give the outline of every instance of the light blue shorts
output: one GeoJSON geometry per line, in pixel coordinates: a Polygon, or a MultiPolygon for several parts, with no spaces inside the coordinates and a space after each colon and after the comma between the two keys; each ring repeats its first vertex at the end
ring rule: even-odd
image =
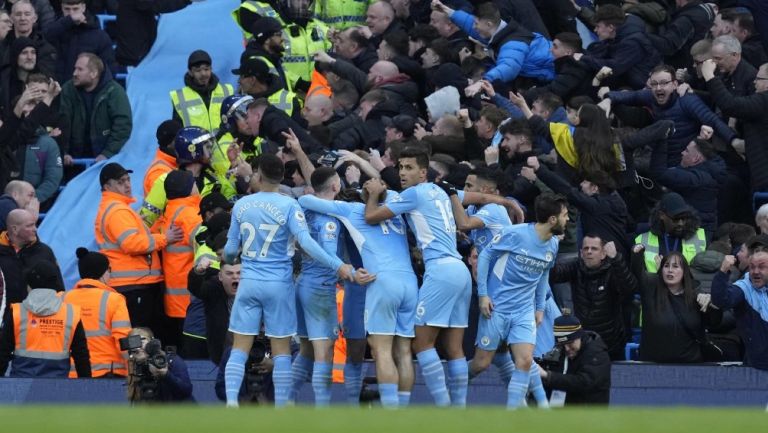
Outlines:
{"type": "Polygon", "coordinates": [[[476,339],[476,346],[480,349],[488,351],[495,351],[502,342],[506,341],[506,345],[524,343],[536,345],[536,328],[534,311],[531,309],[524,312],[503,313],[496,311],[492,312],[491,318],[487,319],[481,315],[478,324],[478,331],[476,339]]]}
{"type": "Polygon", "coordinates": [[[344,337],[348,339],[358,339],[365,340],[366,334],[364,323],[364,315],[366,296],[366,287],[350,282],[344,282],[345,290],[343,304],[343,326],[342,326],[344,337]]]}
{"type": "Polygon", "coordinates": [[[245,335],[259,335],[263,320],[266,336],[274,338],[290,337],[296,334],[296,297],[293,281],[263,281],[251,279],[241,279],[230,316],[229,331],[245,335]]]}
{"type": "Polygon", "coordinates": [[[471,276],[469,270],[463,262],[457,259],[451,257],[433,260],[427,263],[423,283],[419,291],[418,303],[416,311],[416,326],[430,326],[444,328],[466,328],[468,324],[469,303],[471,299],[471,276]]]}
{"type": "Polygon", "coordinates": [[[418,284],[415,274],[402,272],[390,272],[386,273],[379,273],[376,280],[367,287],[366,294],[364,320],[366,333],[376,335],[395,335],[403,337],[414,337],[415,314],[418,297],[418,284]]]}
{"type": "Polygon", "coordinates": [[[296,304],[297,318],[297,335],[311,340],[336,339],[339,329],[337,312],[335,286],[327,286],[320,282],[309,279],[298,281],[296,290],[297,294],[296,304]]]}

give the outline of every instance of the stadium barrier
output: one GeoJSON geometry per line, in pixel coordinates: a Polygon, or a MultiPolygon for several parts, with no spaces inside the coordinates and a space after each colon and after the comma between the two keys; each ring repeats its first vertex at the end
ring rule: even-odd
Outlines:
{"type": "MultiPolygon", "coordinates": [[[[663,365],[627,362],[613,364],[612,373],[611,406],[700,406],[765,407],[768,397],[768,372],[740,366],[698,365],[663,365]]],[[[0,383],[0,404],[57,403],[113,404],[127,404],[124,380],[102,379],[24,379],[4,378],[0,383]]],[[[472,380],[469,388],[468,405],[504,405],[506,398],[506,390],[500,382],[494,368],[472,380]]],[[[214,389],[217,368],[207,361],[187,361],[194,388],[194,396],[197,402],[204,404],[219,404],[214,389]]],[[[414,404],[432,404],[432,399],[423,381],[417,365],[416,383],[411,400],[414,404]]],[[[308,382],[300,391],[298,401],[303,404],[311,404],[313,400],[312,386],[308,382]]],[[[333,384],[332,389],[334,402],[345,402],[343,384],[333,384]]],[[[374,364],[367,364],[367,376],[374,375],[374,364]]]]}

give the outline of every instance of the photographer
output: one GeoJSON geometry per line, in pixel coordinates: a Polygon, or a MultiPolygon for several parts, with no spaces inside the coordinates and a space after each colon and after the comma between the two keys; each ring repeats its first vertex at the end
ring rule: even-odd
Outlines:
{"type": "MultiPolygon", "coordinates": [[[[245,365],[245,374],[238,395],[239,404],[249,402],[259,404],[274,404],[274,386],[272,379],[273,362],[269,354],[269,340],[263,334],[254,338],[254,342],[245,365]]],[[[225,368],[229,358],[232,346],[225,348],[220,362],[215,385],[215,391],[218,398],[222,401],[226,401],[225,378],[225,368]]]]}
{"type": "Polygon", "coordinates": [[[161,348],[160,340],[154,339],[154,334],[150,329],[141,327],[132,329],[127,338],[121,340],[121,349],[129,351],[128,399],[132,402],[173,402],[194,401],[192,394],[192,386],[186,365],[181,357],[172,352],[164,352],[161,348]]]}
{"type": "Polygon", "coordinates": [[[557,345],[560,352],[559,359],[565,363],[565,367],[556,369],[565,373],[548,370],[546,364],[539,370],[544,386],[549,389],[566,392],[565,405],[586,404],[608,404],[609,400],[611,369],[611,362],[605,345],[599,335],[593,332],[583,330],[579,321],[575,316],[566,315],[556,318],[554,324],[554,333],[557,345]]]}

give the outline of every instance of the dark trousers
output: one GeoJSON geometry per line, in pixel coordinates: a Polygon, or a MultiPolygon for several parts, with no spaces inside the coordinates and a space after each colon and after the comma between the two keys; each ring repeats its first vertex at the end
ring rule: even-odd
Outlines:
{"type": "Polygon", "coordinates": [[[132,327],[145,327],[150,329],[156,334],[161,331],[163,326],[162,319],[162,298],[164,287],[163,282],[158,283],[141,285],[134,285],[115,287],[117,291],[125,296],[127,306],[132,327]]]}

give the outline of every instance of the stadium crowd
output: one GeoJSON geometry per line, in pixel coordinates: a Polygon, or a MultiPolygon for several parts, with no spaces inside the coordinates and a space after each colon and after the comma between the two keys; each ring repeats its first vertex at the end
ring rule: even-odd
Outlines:
{"type": "Polygon", "coordinates": [[[65,288],[56,255],[37,234],[38,215],[53,205],[60,186],[82,170],[81,159],[106,160],[121,152],[134,126],[126,91],[114,77],[140,62],[154,43],[157,15],[182,9],[190,0],[14,0],[0,3],[0,252],[0,372],[16,377],[132,377],[153,334],[170,350],[168,365],[149,367],[170,401],[192,397],[184,359],[211,359],[222,371],[220,396],[233,406],[246,399],[251,372],[269,376],[276,406],[289,403],[304,382],[311,382],[317,406],[330,404],[330,382],[343,382],[349,402],[360,399],[366,353],[374,358],[382,406],[407,406],[414,381],[414,357],[436,405],[464,406],[471,379],[493,364],[508,390],[507,407],[524,406],[527,392],[540,407],[549,406],[546,391],[557,390],[566,403],[608,403],[611,361],[630,359],[661,363],[739,362],[768,371],[768,32],[768,4],[757,0],[443,0],[246,0],[232,14],[246,42],[232,83],[224,83],[212,72],[217,52],[191,51],[181,87],[169,90],[168,119],[157,126],[157,153],[145,174],[110,161],[100,168],[101,199],[93,230],[98,251],[77,248],[79,283],[65,288]],[[114,34],[103,31],[93,13],[117,13],[114,34]],[[130,177],[143,178],[143,203],[137,212],[130,177]],[[126,352],[120,341],[131,335],[141,336],[142,346],[126,352]],[[254,355],[254,340],[267,341],[269,357],[254,355]]]}

